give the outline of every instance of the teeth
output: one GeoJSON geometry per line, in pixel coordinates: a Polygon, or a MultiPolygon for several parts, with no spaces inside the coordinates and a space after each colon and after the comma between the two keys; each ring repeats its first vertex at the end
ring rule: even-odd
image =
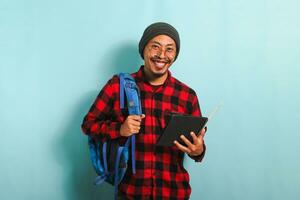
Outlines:
{"type": "Polygon", "coordinates": [[[155,62],[155,65],[160,68],[164,67],[165,65],[165,63],[157,62],[155,62]]]}

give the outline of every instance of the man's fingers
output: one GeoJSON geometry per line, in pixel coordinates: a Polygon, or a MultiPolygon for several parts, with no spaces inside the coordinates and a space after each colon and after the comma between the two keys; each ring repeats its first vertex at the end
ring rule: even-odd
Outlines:
{"type": "Polygon", "coordinates": [[[194,148],[193,147],[193,144],[183,135],[180,136],[180,137],[183,141],[189,148],[190,149],[194,148]]]}
{"type": "Polygon", "coordinates": [[[140,128],[140,126],[133,125],[129,125],[129,128],[132,130],[139,130],[140,128]]]}
{"type": "Polygon", "coordinates": [[[128,119],[128,124],[134,126],[138,126],[139,127],[141,123],[142,122],[138,121],[132,119],[128,119]]]}
{"type": "Polygon", "coordinates": [[[130,133],[135,134],[139,133],[139,130],[131,130],[133,131],[130,133]]]}
{"type": "Polygon", "coordinates": [[[200,140],[196,135],[194,132],[192,132],[190,133],[193,139],[193,144],[196,145],[200,144],[200,140]]]}
{"type": "Polygon", "coordinates": [[[141,115],[129,115],[124,123],[127,128],[127,132],[129,135],[127,136],[130,136],[131,135],[139,132],[141,127],[141,122],[144,117],[145,119],[145,115],[143,114],[141,115]]]}
{"type": "Polygon", "coordinates": [[[142,119],[140,115],[129,115],[128,118],[129,119],[137,121],[141,121],[141,119],[142,119]]]}
{"type": "Polygon", "coordinates": [[[141,114],[143,115],[130,115],[129,114],[128,119],[132,119],[137,121],[141,121],[144,117],[145,119],[145,114],[141,114]]]}
{"type": "Polygon", "coordinates": [[[203,128],[200,133],[198,137],[198,138],[203,140],[204,137],[206,132],[205,128],[203,128]]]}
{"type": "Polygon", "coordinates": [[[175,139],[174,143],[178,148],[179,149],[184,152],[188,154],[191,153],[191,150],[188,148],[182,145],[177,141],[175,139]]]}

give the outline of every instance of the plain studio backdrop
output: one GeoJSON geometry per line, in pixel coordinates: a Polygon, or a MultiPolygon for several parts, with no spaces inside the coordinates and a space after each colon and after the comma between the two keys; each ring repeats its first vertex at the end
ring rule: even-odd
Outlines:
{"type": "Polygon", "coordinates": [[[195,89],[198,95],[203,114],[207,115],[221,100],[225,104],[209,124],[205,140],[207,147],[206,157],[201,165],[186,157],[184,166],[189,170],[192,189],[191,200],[300,200],[300,142],[299,130],[300,116],[300,60],[300,25],[299,0],[254,0],[250,1],[232,0],[187,1],[157,0],[121,0],[117,1],[91,0],[54,0],[50,1],[30,0],[1,0],[0,5],[0,175],[0,200],[84,200],[109,199],[113,198],[113,188],[106,183],[96,188],[92,184],[95,174],[89,159],[87,139],[81,132],[80,127],[83,118],[102,87],[114,73],[136,71],[143,62],[138,53],[138,42],[145,28],[152,22],[165,21],[175,26],[181,35],[181,51],[177,60],[171,68],[173,75],[195,89]]]}

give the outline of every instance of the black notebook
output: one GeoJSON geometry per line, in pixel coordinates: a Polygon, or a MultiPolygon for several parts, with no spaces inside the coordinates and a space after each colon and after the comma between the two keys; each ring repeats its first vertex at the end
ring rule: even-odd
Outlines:
{"type": "Polygon", "coordinates": [[[209,119],[206,117],[198,117],[189,115],[173,114],[172,114],[168,124],[156,143],[156,145],[161,146],[173,146],[174,144],[174,140],[176,140],[183,145],[186,146],[184,142],[180,139],[180,135],[183,135],[193,143],[193,141],[192,137],[189,132],[193,131],[197,136],[202,129],[203,129],[209,119]]]}

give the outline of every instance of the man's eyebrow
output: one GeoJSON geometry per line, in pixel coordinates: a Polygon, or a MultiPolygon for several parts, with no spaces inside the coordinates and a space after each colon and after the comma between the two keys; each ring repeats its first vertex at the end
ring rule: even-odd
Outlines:
{"type": "MultiPolygon", "coordinates": [[[[163,45],[157,41],[153,41],[151,42],[157,44],[161,46],[163,45]]],[[[174,46],[176,44],[173,43],[169,43],[171,44],[167,44],[166,46],[174,46]]]]}

